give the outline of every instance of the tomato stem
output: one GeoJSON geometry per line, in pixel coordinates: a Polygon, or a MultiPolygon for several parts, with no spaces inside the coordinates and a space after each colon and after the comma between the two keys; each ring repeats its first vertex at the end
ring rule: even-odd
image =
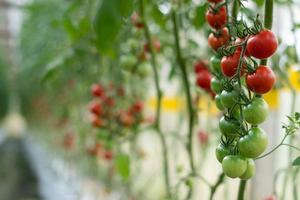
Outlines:
{"type": "Polygon", "coordinates": [[[155,83],[157,100],[156,111],[156,115],[154,128],[155,128],[160,138],[161,146],[162,144],[162,149],[164,168],[164,176],[167,194],[167,197],[170,198],[171,196],[170,182],[169,173],[168,152],[166,140],[164,135],[161,130],[160,126],[161,108],[161,103],[163,95],[160,85],[159,80],[156,57],[152,43],[150,31],[148,27],[147,22],[145,19],[144,8],[144,2],[143,0],[139,0],[139,8],[140,14],[144,24],[144,31],[145,37],[149,46],[149,50],[151,57],[151,64],[154,75],[154,79],[155,83]]]}
{"type": "Polygon", "coordinates": [[[247,180],[241,180],[240,183],[239,187],[238,198],[236,199],[240,200],[244,200],[246,186],[247,180]]]}
{"type": "Polygon", "coordinates": [[[224,172],[223,174],[222,172],[219,176],[219,177],[216,183],[214,184],[216,185],[211,186],[210,197],[210,198],[208,199],[213,200],[213,198],[215,194],[215,193],[220,185],[223,183],[225,176],[224,172]]]}
{"type": "MultiPolygon", "coordinates": [[[[264,19],[264,28],[271,30],[272,29],[273,17],[273,8],[274,0],[265,0],[265,4],[264,19]]],[[[267,59],[262,59],[264,60],[261,60],[260,64],[263,65],[267,65],[267,59]]]]}
{"type": "MultiPolygon", "coordinates": [[[[190,85],[187,74],[185,62],[182,56],[179,36],[178,23],[177,24],[176,14],[174,10],[172,10],[171,15],[173,26],[173,31],[175,42],[175,48],[177,59],[178,64],[180,68],[182,74],[182,78],[184,85],[187,103],[187,107],[189,116],[188,137],[187,149],[189,157],[190,166],[192,173],[195,171],[194,159],[193,152],[193,135],[194,115],[194,111],[191,93],[190,89],[190,85]]],[[[192,186],[190,186],[189,197],[192,193],[192,186]]]]}

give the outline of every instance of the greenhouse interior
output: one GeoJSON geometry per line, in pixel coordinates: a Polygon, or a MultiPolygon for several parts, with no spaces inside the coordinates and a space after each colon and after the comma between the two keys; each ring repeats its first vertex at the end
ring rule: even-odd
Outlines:
{"type": "Polygon", "coordinates": [[[300,0],[0,0],[0,200],[300,200],[300,15],[300,0]]]}

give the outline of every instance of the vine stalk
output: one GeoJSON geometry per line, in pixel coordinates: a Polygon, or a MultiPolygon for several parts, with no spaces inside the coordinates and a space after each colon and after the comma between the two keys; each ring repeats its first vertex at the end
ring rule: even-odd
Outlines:
{"type": "MultiPolygon", "coordinates": [[[[184,86],[186,96],[188,112],[189,117],[188,130],[188,136],[187,149],[189,157],[190,169],[191,167],[192,174],[195,170],[194,158],[193,151],[193,135],[194,115],[194,111],[191,92],[190,89],[190,84],[188,78],[188,74],[187,74],[185,62],[182,56],[180,43],[179,34],[178,24],[176,14],[174,10],[171,11],[171,15],[173,26],[173,31],[175,43],[175,48],[177,60],[179,66],[182,74],[182,78],[184,86]]],[[[187,198],[189,198],[192,194],[192,186],[190,186],[189,194],[187,198]]]]}
{"type": "Polygon", "coordinates": [[[167,197],[170,198],[171,196],[171,190],[169,173],[168,152],[167,146],[166,139],[164,135],[161,130],[160,124],[161,110],[161,104],[163,95],[161,89],[159,81],[158,69],[157,66],[156,55],[154,51],[149,28],[145,19],[144,8],[144,0],[139,0],[140,9],[139,9],[141,17],[143,21],[144,25],[144,29],[145,37],[147,41],[149,47],[149,51],[151,56],[151,63],[152,69],[154,73],[154,78],[157,98],[156,115],[154,127],[159,135],[162,147],[163,158],[164,168],[164,176],[167,194],[167,197]]]}

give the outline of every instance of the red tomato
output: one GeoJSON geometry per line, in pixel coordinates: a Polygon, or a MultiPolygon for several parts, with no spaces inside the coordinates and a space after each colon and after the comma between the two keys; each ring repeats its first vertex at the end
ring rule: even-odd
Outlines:
{"type": "MultiPolygon", "coordinates": [[[[155,38],[153,40],[152,38],[152,43],[153,49],[157,52],[159,52],[161,48],[161,45],[159,40],[155,38]]],[[[150,52],[150,48],[148,42],[144,44],[144,51],[146,52],[150,52]]]]}
{"type": "Polygon", "coordinates": [[[203,89],[207,91],[210,91],[210,84],[212,77],[209,71],[205,70],[206,71],[203,71],[197,75],[196,83],[197,85],[198,86],[203,89]]]}
{"type": "Polygon", "coordinates": [[[68,133],[64,136],[63,145],[66,150],[71,150],[73,148],[75,140],[75,135],[71,133],[68,133]]]}
{"type": "Polygon", "coordinates": [[[115,101],[114,98],[110,97],[106,97],[104,100],[104,103],[109,106],[114,106],[115,105],[115,101]]]}
{"type": "Polygon", "coordinates": [[[93,127],[97,127],[95,128],[99,127],[103,127],[104,125],[104,121],[102,119],[95,115],[92,116],[92,121],[91,119],[93,127]]]}
{"type": "Polygon", "coordinates": [[[227,28],[225,27],[219,32],[221,33],[214,34],[216,33],[211,33],[208,38],[208,42],[212,49],[216,50],[225,44],[229,39],[229,32],[227,28]]]}
{"type": "Polygon", "coordinates": [[[212,9],[208,9],[207,13],[206,14],[206,20],[211,27],[217,29],[219,29],[225,25],[227,21],[227,16],[226,7],[224,6],[222,6],[219,10],[218,12],[213,11],[212,9]]]}
{"type": "Polygon", "coordinates": [[[144,24],[140,18],[139,14],[137,12],[133,12],[133,14],[131,16],[131,20],[135,27],[139,29],[140,29],[144,28],[144,24]]]}
{"type": "Polygon", "coordinates": [[[129,112],[122,111],[120,114],[119,119],[122,124],[127,127],[129,127],[133,125],[134,123],[134,119],[133,115],[129,112]]]}
{"type": "Polygon", "coordinates": [[[111,150],[105,150],[103,153],[103,157],[104,159],[109,161],[113,159],[113,154],[111,150]]]}
{"type": "Polygon", "coordinates": [[[101,86],[100,84],[93,84],[91,87],[91,92],[94,97],[102,97],[104,94],[104,90],[101,86]]]}
{"type": "MultiPolygon", "coordinates": [[[[238,67],[240,57],[241,53],[240,51],[236,51],[235,53],[229,56],[226,56],[222,58],[221,63],[221,68],[223,75],[228,77],[230,78],[236,75],[238,67]]],[[[243,75],[244,71],[244,67],[241,72],[241,75],[243,75]]]]}
{"type": "Polygon", "coordinates": [[[208,2],[213,3],[218,3],[224,1],[222,0],[208,0],[208,2]]]}
{"type": "Polygon", "coordinates": [[[278,199],[275,195],[272,195],[267,197],[263,200],[278,200],[278,199]]]}
{"type": "MultiPolygon", "coordinates": [[[[237,38],[235,41],[235,45],[238,44],[242,43],[244,40],[243,38],[237,38]]],[[[236,51],[238,51],[242,52],[242,47],[240,46],[238,47],[237,47],[236,51]]],[[[248,53],[247,49],[246,47],[245,54],[244,55],[248,57],[249,55],[250,57],[249,51],[248,53]]]]}
{"type": "Polygon", "coordinates": [[[199,130],[198,137],[200,144],[204,145],[207,144],[209,137],[208,138],[208,133],[205,131],[201,130],[200,132],[199,130]]]}
{"type": "Polygon", "coordinates": [[[133,114],[136,113],[140,113],[143,109],[144,105],[142,101],[136,101],[132,106],[130,110],[133,114]]]}
{"type": "Polygon", "coordinates": [[[197,61],[194,65],[194,72],[197,74],[205,70],[208,70],[207,65],[208,67],[208,62],[205,60],[201,60],[197,61]]]}
{"type": "Polygon", "coordinates": [[[247,50],[251,56],[252,56],[259,59],[263,59],[267,58],[271,56],[275,53],[277,49],[278,43],[277,39],[275,35],[272,31],[266,29],[262,31],[257,34],[250,37],[247,43],[247,50]]]}
{"type": "Polygon", "coordinates": [[[246,79],[247,87],[252,91],[259,94],[264,94],[270,91],[274,85],[276,81],[276,77],[272,69],[266,66],[262,65],[260,65],[254,73],[250,74],[247,75],[246,79]]]}
{"type": "Polygon", "coordinates": [[[94,101],[90,103],[89,108],[90,112],[98,116],[100,116],[102,112],[102,109],[100,103],[96,101],[94,101]]]}

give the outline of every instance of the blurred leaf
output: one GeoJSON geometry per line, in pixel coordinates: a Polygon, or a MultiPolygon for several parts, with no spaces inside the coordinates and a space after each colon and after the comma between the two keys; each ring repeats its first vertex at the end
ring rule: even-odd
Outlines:
{"type": "Polygon", "coordinates": [[[128,180],[128,179],[130,175],[130,161],[129,156],[124,154],[119,154],[121,155],[118,155],[115,161],[115,163],[116,169],[118,173],[125,181],[128,180]]]}
{"type": "Polygon", "coordinates": [[[300,156],[298,157],[293,161],[292,165],[295,166],[300,166],[300,156]]]}
{"type": "Polygon", "coordinates": [[[44,73],[41,80],[42,84],[43,84],[49,80],[54,77],[54,76],[57,72],[60,67],[63,67],[68,58],[71,56],[71,53],[69,52],[57,58],[51,62],[47,65],[44,73]]]}
{"type": "Polygon", "coordinates": [[[207,4],[205,4],[198,6],[196,9],[196,11],[194,19],[192,20],[195,27],[198,28],[202,27],[206,22],[205,19],[205,15],[207,8],[207,4]]]}
{"type": "Polygon", "coordinates": [[[128,16],[131,12],[133,8],[133,0],[103,0],[99,7],[95,18],[93,24],[96,33],[97,39],[97,44],[96,44],[100,51],[105,53],[109,53],[121,29],[122,25],[123,18],[128,16]]]}
{"type": "Polygon", "coordinates": [[[259,6],[263,6],[264,4],[264,0],[255,0],[256,4],[259,6]]]}

